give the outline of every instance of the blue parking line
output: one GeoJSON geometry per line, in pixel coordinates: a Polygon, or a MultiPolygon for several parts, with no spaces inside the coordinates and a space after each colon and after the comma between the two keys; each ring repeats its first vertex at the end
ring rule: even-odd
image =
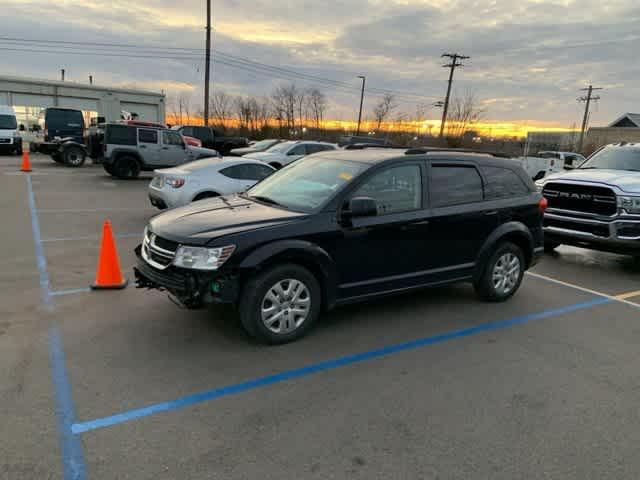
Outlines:
{"type": "Polygon", "coordinates": [[[80,437],[74,434],[71,428],[75,421],[75,411],[73,403],[70,383],[66,371],[64,354],[59,333],[57,327],[52,327],[50,331],[49,346],[49,353],[51,370],[56,399],[56,409],[58,424],[59,441],[61,449],[64,480],[83,480],[87,479],[85,462],[80,437]]]}
{"type": "Polygon", "coordinates": [[[359,353],[320,362],[296,369],[288,370],[278,373],[182,397],[174,400],[158,403],[109,416],[83,422],[75,423],[71,426],[73,434],[79,434],[98,429],[112,426],[160,413],[179,409],[226,396],[240,393],[325,371],[330,370],[361,362],[375,359],[459,338],[466,337],[483,332],[492,331],[503,329],[516,325],[569,313],[612,302],[609,298],[598,297],[589,301],[499,321],[485,323],[477,326],[453,331],[359,353]]]}
{"type": "Polygon", "coordinates": [[[27,174],[26,179],[27,183],[28,199],[31,218],[32,232],[39,275],[39,280],[41,292],[41,299],[45,310],[50,311],[53,309],[53,303],[50,291],[50,284],[47,269],[46,257],[45,257],[41,239],[40,229],[38,216],[32,184],[31,176],[27,174]]]}

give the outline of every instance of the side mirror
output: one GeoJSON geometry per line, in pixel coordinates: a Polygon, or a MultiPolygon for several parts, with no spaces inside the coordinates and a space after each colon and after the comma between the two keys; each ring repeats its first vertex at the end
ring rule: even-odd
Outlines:
{"type": "Polygon", "coordinates": [[[565,163],[564,168],[563,166],[564,170],[572,170],[576,168],[574,165],[568,164],[565,163]]]}
{"type": "Polygon", "coordinates": [[[355,197],[350,200],[349,204],[349,208],[348,215],[353,218],[358,217],[377,216],[377,206],[376,202],[373,198],[367,197],[355,197]]]}

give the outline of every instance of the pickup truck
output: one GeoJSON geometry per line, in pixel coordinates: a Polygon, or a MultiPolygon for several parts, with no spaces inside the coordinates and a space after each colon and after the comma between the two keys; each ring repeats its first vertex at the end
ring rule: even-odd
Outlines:
{"type": "Polygon", "coordinates": [[[184,136],[194,137],[200,140],[204,148],[214,149],[222,155],[228,155],[231,149],[247,147],[249,144],[248,139],[243,137],[230,137],[225,135],[217,129],[211,127],[182,125],[177,125],[172,127],[173,130],[176,130],[184,136]]]}
{"type": "Polygon", "coordinates": [[[640,257],[640,143],[623,143],[609,144],[597,151],[577,168],[565,173],[555,173],[537,181],[536,185],[548,202],[548,207],[544,216],[545,250],[552,251],[561,244],[565,244],[598,250],[640,257]]]}

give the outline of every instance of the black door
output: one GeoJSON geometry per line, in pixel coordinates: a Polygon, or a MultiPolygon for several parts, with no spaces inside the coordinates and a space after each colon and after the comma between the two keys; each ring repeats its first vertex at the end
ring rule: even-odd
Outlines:
{"type": "Polygon", "coordinates": [[[201,140],[203,148],[214,148],[214,141],[211,128],[207,127],[194,127],[194,136],[200,140],[201,140]]]}
{"type": "Polygon", "coordinates": [[[425,271],[431,268],[428,242],[429,212],[426,208],[423,175],[423,168],[418,161],[386,168],[374,173],[346,197],[346,202],[353,197],[371,197],[377,202],[378,215],[341,221],[341,232],[333,253],[338,267],[339,281],[338,298],[359,297],[377,292],[401,289],[425,282],[425,271]]]}
{"type": "Polygon", "coordinates": [[[482,246],[499,222],[499,211],[484,201],[483,179],[475,164],[450,162],[444,163],[432,161],[429,170],[429,182],[430,200],[432,207],[431,230],[431,241],[433,246],[435,266],[438,270],[439,280],[448,280],[467,277],[472,274],[477,256],[482,246]]]}

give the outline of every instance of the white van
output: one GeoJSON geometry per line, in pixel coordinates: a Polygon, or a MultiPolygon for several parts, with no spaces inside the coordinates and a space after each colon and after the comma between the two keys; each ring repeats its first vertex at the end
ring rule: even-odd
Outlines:
{"type": "Polygon", "coordinates": [[[22,154],[22,139],[19,134],[17,122],[15,113],[12,107],[4,105],[0,105],[0,153],[9,153],[22,154]]]}

